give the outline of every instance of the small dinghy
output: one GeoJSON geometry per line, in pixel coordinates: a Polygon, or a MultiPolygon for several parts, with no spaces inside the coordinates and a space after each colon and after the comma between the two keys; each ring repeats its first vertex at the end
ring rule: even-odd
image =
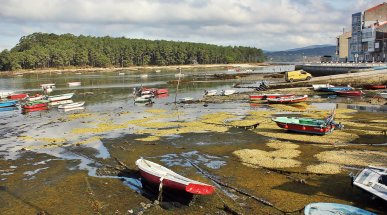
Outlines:
{"type": "Polygon", "coordinates": [[[379,92],[381,93],[377,94],[383,98],[387,99],[387,91],[383,91],[385,92],[379,92]]]}
{"type": "Polygon", "coordinates": [[[136,161],[137,166],[140,170],[140,174],[143,179],[152,184],[160,185],[163,187],[179,191],[184,191],[188,193],[202,195],[209,195],[213,193],[216,187],[210,185],[193,180],[180,175],[165,167],[150,161],[141,158],[136,161]]]}
{"type": "Polygon", "coordinates": [[[51,106],[55,106],[65,104],[73,103],[73,100],[67,99],[69,100],[63,100],[51,102],[48,104],[51,106]]]}
{"type": "Polygon", "coordinates": [[[63,104],[58,106],[58,109],[69,109],[81,107],[83,106],[85,102],[84,101],[82,102],[76,102],[67,104],[63,104]]]}
{"type": "Polygon", "coordinates": [[[251,95],[249,96],[250,100],[265,100],[270,98],[271,99],[275,98],[279,98],[295,96],[294,94],[260,94],[258,95],[251,95]]]}
{"type": "Polygon", "coordinates": [[[370,166],[366,168],[365,168],[355,176],[352,177],[352,181],[353,185],[368,192],[373,195],[378,197],[386,201],[387,201],[387,168],[381,167],[376,167],[370,166]]]}
{"type": "Polygon", "coordinates": [[[304,210],[304,214],[307,215],[377,215],[373,213],[359,208],[347,205],[334,203],[311,203],[306,206],[304,210]]]}
{"type": "Polygon", "coordinates": [[[312,85],[313,89],[316,91],[317,91],[321,88],[329,88],[336,87],[334,85],[326,84],[315,84],[317,85],[312,85]]]}
{"type": "Polygon", "coordinates": [[[68,93],[67,94],[63,94],[51,96],[48,97],[48,99],[51,103],[52,102],[58,101],[71,99],[73,97],[74,93],[68,93]]]}
{"type": "Polygon", "coordinates": [[[49,102],[48,100],[38,100],[34,101],[28,102],[23,105],[22,106],[23,109],[31,109],[40,108],[47,107],[49,102]]]}
{"type": "Polygon", "coordinates": [[[156,89],[154,93],[155,95],[168,94],[169,90],[168,92],[168,89],[156,89]]]}
{"type": "Polygon", "coordinates": [[[288,97],[272,98],[267,98],[267,100],[269,103],[276,104],[288,104],[302,102],[307,100],[308,98],[307,94],[302,96],[292,96],[288,97]]]}
{"type": "Polygon", "coordinates": [[[138,97],[134,99],[134,102],[137,103],[152,103],[152,102],[151,98],[148,98],[138,97]]]}
{"type": "Polygon", "coordinates": [[[383,89],[387,89],[387,85],[367,85],[366,84],[365,89],[370,90],[376,90],[383,89]]]}
{"type": "Polygon", "coordinates": [[[181,98],[178,100],[182,103],[192,103],[193,102],[193,98],[191,97],[183,97],[185,98],[181,98]]]}
{"type": "Polygon", "coordinates": [[[222,90],[221,93],[221,95],[226,96],[234,94],[236,91],[234,90],[222,90]]]}
{"type": "Polygon", "coordinates": [[[28,97],[28,94],[22,93],[20,94],[12,94],[7,96],[8,99],[15,100],[22,100],[28,97]]]}
{"type": "Polygon", "coordinates": [[[15,91],[4,90],[6,91],[0,91],[0,100],[2,98],[6,98],[8,96],[15,93],[13,92],[15,91]]]}
{"type": "Polygon", "coordinates": [[[44,99],[46,97],[44,95],[36,94],[35,96],[27,97],[26,100],[29,101],[35,101],[44,99]]]}
{"type": "Polygon", "coordinates": [[[360,90],[350,90],[346,91],[336,91],[336,94],[340,96],[362,96],[362,94],[365,94],[360,90]]]}
{"type": "Polygon", "coordinates": [[[81,82],[68,82],[68,86],[70,87],[74,87],[81,86],[81,82]]]}
{"type": "Polygon", "coordinates": [[[217,90],[205,90],[204,93],[205,96],[213,96],[217,94],[217,90]]]}
{"type": "Polygon", "coordinates": [[[12,107],[16,106],[18,101],[16,100],[6,100],[4,101],[0,101],[0,108],[12,107]]]}
{"type": "Polygon", "coordinates": [[[325,92],[329,92],[344,91],[350,91],[354,89],[351,87],[339,86],[337,87],[321,87],[316,91],[325,92]]]}

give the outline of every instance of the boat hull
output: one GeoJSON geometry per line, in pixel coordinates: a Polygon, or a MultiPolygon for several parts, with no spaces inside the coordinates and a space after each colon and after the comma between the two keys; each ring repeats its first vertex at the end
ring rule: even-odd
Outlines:
{"type": "Polygon", "coordinates": [[[64,94],[57,96],[52,96],[48,97],[48,99],[50,102],[54,102],[58,101],[67,100],[72,98],[74,94],[72,93],[68,93],[70,94],[64,94]]]}
{"type": "Polygon", "coordinates": [[[370,90],[376,90],[383,89],[387,89],[387,85],[369,85],[365,86],[365,89],[370,90]]]}
{"type": "Polygon", "coordinates": [[[309,98],[308,97],[307,95],[303,96],[294,96],[290,97],[274,98],[273,99],[269,98],[267,100],[268,102],[274,104],[289,104],[301,102],[305,101],[309,98]]]}
{"type": "Polygon", "coordinates": [[[364,93],[361,91],[336,91],[336,94],[340,96],[360,96],[364,93]]]}
{"type": "Polygon", "coordinates": [[[265,100],[270,98],[271,99],[275,98],[290,97],[295,95],[293,94],[262,94],[260,95],[251,95],[249,96],[250,100],[265,100]]]}
{"type": "Polygon", "coordinates": [[[334,127],[335,126],[328,126],[324,127],[318,126],[312,126],[297,124],[284,123],[280,122],[276,122],[277,125],[281,128],[291,131],[300,133],[315,134],[320,135],[324,135],[333,131],[334,127]]]}
{"type": "Polygon", "coordinates": [[[304,212],[305,215],[323,215],[321,214],[328,215],[348,214],[365,215],[377,215],[373,213],[359,208],[347,205],[334,203],[311,203],[305,207],[304,212]]]}
{"type": "Polygon", "coordinates": [[[41,104],[27,105],[23,105],[22,108],[25,109],[32,109],[46,107],[49,105],[46,103],[39,103],[41,104]]]}
{"type": "Polygon", "coordinates": [[[7,96],[8,99],[17,100],[21,100],[26,98],[27,96],[28,98],[28,94],[15,94],[7,96]]]}
{"type": "Polygon", "coordinates": [[[318,89],[318,91],[323,92],[329,92],[344,91],[349,91],[354,89],[350,87],[322,87],[318,89]]]}
{"type": "Polygon", "coordinates": [[[0,108],[11,107],[16,106],[17,102],[18,101],[11,100],[13,101],[4,101],[0,102],[0,108]]]}

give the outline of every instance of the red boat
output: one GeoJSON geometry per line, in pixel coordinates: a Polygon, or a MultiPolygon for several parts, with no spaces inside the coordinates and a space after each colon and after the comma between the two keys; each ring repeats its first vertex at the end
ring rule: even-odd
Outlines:
{"type": "Polygon", "coordinates": [[[46,107],[41,107],[29,109],[22,109],[23,113],[33,112],[42,111],[48,110],[48,109],[47,105],[46,107]]]}
{"type": "Polygon", "coordinates": [[[356,90],[358,91],[353,90],[351,91],[335,91],[336,94],[340,96],[362,96],[360,95],[365,94],[360,90],[356,90]]]}
{"type": "Polygon", "coordinates": [[[272,99],[272,98],[276,98],[289,97],[294,96],[294,94],[262,94],[258,95],[251,95],[249,96],[250,100],[265,100],[269,98],[272,99]]]}
{"type": "Polygon", "coordinates": [[[168,188],[173,190],[182,191],[193,194],[208,195],[213,194],[215,187],[207,184],[192,180],[178,174],[167,168],[153,162],[141,158],[136,161],[137,166],[140,170],[140,174],[143,179],[152,184],[160,185],[161,182],[163,188],[168,188]]]}
{"type": "Polygon", "coordinates": [[[168,89],[156,89],[154,93],[155,95],[168,94],[168,89]]]}
{"type": "Polygon", "coordinates": [[[46,100],[38,100],[36,101],[28,102],[23,105],[22,106],[23,109],[32,109],[46,107],[48,106],[48,102],[50,101],[46,100]]]}
{"type": "Polygon", "coordinates": [[[14,94],[7,96],[8,99],[15,100],[21,100],[26,98],[27,96],[28,98],[28,94],[24,94],[24,93],[22,94],[14,94]]]}
{"type": "Polygon", "coordinates": [[[273,98],[269,98],[266,100],[270,103],[277,104],[285,104],[296,103],[300,102],[305,101],[309,98],[308,97],[307,95],[302,95],[304,96],[293,96],[287,97],[273,98]]]}
{"type": "Polygon", "coordinates": [[[366,84],[365,89],[370,90],[376,90],[383,89],[387,89],[387,85],[367,85],[366,84]]]}

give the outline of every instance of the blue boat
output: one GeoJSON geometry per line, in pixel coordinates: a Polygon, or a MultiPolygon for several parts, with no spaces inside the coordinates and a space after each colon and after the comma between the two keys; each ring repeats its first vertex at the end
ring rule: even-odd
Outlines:
{"type": "Polygon", "coordinates": [[[18,110],[18,108],[16,107],[3,107],[5,108],[0,108],[0,112],[13,111],[18,110]]]}
{"type": "Polygon", "coordinates": [[[354,215],[376,215],[376,214],[359,208],[347,205],[334,203],[311,203],[305,207],[304,212],[305,215],[335,215],[342,214],[349,215],[353,214],[354,215]]]}
{"type": "Polygon", "coordinates": [[[7,100],[5,101],[0,101],[0,108],[7,107],[9,107],[16,106],[16,105],[18,101],[14,100],[7,100]]]}
{"type": "Polygon", "coordinates": [[[337,86],[339,87],[322,87],[318,89],[318,91],[325,92],[331,92],[342,91],[346,91],[353,90],[353,88],[351,87],[347,87],[341,86],[343,87],[337,86]]]}

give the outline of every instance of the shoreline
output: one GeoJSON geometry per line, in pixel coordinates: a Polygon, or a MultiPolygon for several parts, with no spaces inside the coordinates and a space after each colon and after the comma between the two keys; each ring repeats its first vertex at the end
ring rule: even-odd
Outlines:
{"type": "Polygon", "coordinates": [[[186,65],[179,65],[157,66],[142,66],[120,67],[111,67],[103,68],[99,67],[83,68],[51,68],[53,69],[45,68],[47,69],[28,70],[6,71],[0,72],[0,75],[10,75],[31,74],[45,73],[60,72],[88,72],[97,71],[112,72],[124,70],[135,71],[163,70],[180,69],[178,68],[185,69],[207,69],[224,68],[228,67],[241,68],[250,68],[266,66],[271,65],[267,63],[239,63],[241,64],[235,63],[237,64],[202,64],[192,65],[194,64],[186,65]]]}

